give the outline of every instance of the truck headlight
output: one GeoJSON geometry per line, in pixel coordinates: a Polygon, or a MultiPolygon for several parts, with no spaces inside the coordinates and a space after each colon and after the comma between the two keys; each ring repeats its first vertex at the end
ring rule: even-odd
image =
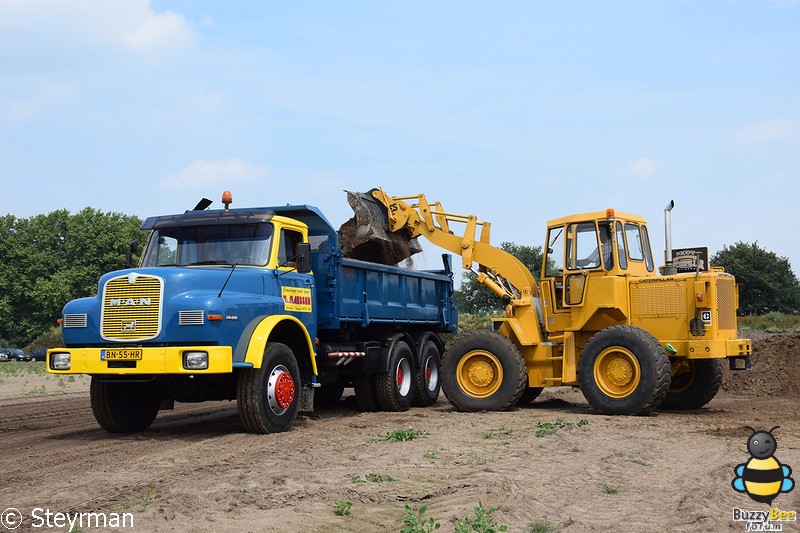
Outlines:
{"type": "Polygon", "coordinates": [[[53,370],[70,370],[71,366],[71,354],[67,352],[56,352],[50,354],[50,368],[53,370]]]}
{"type": "Polygon", "coordinates": [[[187,370],[204,370],[208,369],[209,362],[208,357],[208,353],[203,351],[188,351],[183,353],[183,367],[187,370]]]}

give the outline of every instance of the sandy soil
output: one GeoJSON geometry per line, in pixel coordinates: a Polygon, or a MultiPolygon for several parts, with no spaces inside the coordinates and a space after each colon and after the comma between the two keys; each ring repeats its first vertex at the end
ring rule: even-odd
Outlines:
{"type": "MultiPolygon", "coordinates": [[[[454,531],[454,520],[471,516],[476,504],[499,508],[493,516],[513,532],[528,532],[531,524],[547,522],[557,532],[745,531],[746,523],[732,521],[732,509],[767,510],[731,488],[735,465],[748,461],[746,425],[767,430],[777,425],[778,459],[800,472],[800,426],[797,419],[800,376],[800,335],[780,334],[756,339],[753,372],[726,372],[724,390],[704,409],[688,412],[659,412],[647,417],[612,417],[595,414],[577,390],[563,388],[548,390],[532,406],[509,412],[467,414],[454,411],[443,395],[434,407],[399,413],[358,413],[349,390],[337,406],[301,418],[288,433],[260,436],[242,433],[234,402],[179,405],[174,411],[161,413],[150,430],[138,435],[112,436],[97,427],[88,402],[88,381],[82,378],[60,385],[54,376],[0,374],[1,509],[15,507],[25,520],[17,531],[69,531],[69,527],[35,529],[34,510],[68,513],[131,513],[137,531],[152,532],[369,532],[400,531],[404,506],[427,507],[426,517],[435,517],[444,533],[454,531]],[[378,438],[403,427],[428,432],[409,442],[391,442],[378,438]],[[567,422],[551,435],[537,436],[538,422],[567,422]],[[352,502],[351,514],[337,517],[333,509],[337,501],[352,502]],[[390,482],[364,481],[372,474],[393,478],[390,482]]],[[[784,510],[800,510],[800,489],[777,497],[773,505],[784,510]]],[[[800,530],[798,522],[784,524],[784,531],[800,530]]],[[[85,526],[74,531],[99,531],[85,526]]]]}

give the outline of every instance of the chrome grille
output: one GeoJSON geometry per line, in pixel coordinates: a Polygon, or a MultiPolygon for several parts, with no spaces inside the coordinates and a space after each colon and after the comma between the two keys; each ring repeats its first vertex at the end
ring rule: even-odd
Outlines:
{"type": "Polygon", "coordinates": [[[106,340],[135,341],[146,340],[154,338],[160,333],[161,323],[161,312],[163,292],[163,281],[160,277],[131,274],[111,279],[106,284],[103,291],[102,336],[106,340]]]}
{"type": "Polygon", "coordinates": [[[62,322],[62,327],[67,328],[86,328],[88,321],[87,314],[64,314],[62,322]]]}
{"type": "Polygon", "coordinates": [[[179,325],[183,326],[194,325],[204,325],[204,310],[192,310],[190,311],[179,311],[179,325]]]}

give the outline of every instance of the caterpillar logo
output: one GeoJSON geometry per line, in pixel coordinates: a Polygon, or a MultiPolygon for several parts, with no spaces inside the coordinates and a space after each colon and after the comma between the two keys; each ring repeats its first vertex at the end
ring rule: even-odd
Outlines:
{"type": "Polygon", "coordinates": [[[129,298],[125,299],[121,298],[112,298],[108,300],[108,305],[112,307],[117,306],[147,306],[151,305],[151,298],[129,298]]]}
{"type": "Polygon", "coordinates": [[[282,287],[282,296],[285,308],[286,311],[305,312],[311,312],[312,310],[311,288],[291,287],[282,287]]]}

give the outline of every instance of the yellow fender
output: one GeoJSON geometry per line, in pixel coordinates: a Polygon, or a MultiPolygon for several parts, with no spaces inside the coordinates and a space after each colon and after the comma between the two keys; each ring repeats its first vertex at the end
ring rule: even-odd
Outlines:
{"type": "Polygon", "coordinates": [[[318,375],[313,346],[311,339],[303,323],[294,316],[286,315],[273,315],[263,319],[256,327],[250,339],[245,357],[244,362],[252,364],[254,368],[260,368],[265,348],[273,329],[280,323],[284,321],[294,322],[304,334],[312,369],[314,375],[318,375]]]}

